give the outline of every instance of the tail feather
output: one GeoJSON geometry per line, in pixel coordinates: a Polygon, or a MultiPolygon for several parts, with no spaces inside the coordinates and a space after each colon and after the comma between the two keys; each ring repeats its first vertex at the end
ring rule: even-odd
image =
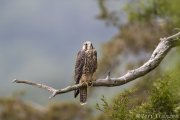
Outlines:
{"type": "Polygon", "coordinates": [[[87,87],[82,87],[82,89],[81,87],[79,91],[80,95],[80,104],[82,105],[86,104],[87,98],[87,87]]]}
{"type": "Polygon", "coordinates": [[[79,93],[79,89],[78,89],[74,91],[74,98],[76,98],[77,97],[79,93]]]}

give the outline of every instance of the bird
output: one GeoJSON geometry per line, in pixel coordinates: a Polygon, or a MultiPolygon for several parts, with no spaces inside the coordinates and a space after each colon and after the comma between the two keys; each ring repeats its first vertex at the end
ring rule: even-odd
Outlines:
{"type": "Polygon", "coordinates": [[[75,69],[75,73],[74,77],[75,81],[75,84],[84,84],[84,82],[87,86],[79,88],[74,91],[74,98],[76,98],[80,93],[80,103],[81,105],[85,105],[87,100],[87,92],[88,84],[91,83],[92,85],[92,79],[93,75],[95,72],[97,68],[97,52],[95,48],[93,46],[92,42],[88,41],[87,41],[83,43],[82,48],[78,53],[76,58],[75,69]]]}

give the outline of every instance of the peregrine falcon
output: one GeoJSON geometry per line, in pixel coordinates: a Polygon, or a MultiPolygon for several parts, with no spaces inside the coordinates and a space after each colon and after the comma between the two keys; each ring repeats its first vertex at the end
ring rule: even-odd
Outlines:
{"type": "Polygon", "coordinates": [[[87,84],[87,86],[85,87],[80,88],[74,91],[74,97],[76,98],[79,93],[80,95],[80,104],[82,105],[86,104],[87,98],[87,92],[88,83],[92,82],[93,73],[96,71],[97,67],[97,53],[95,49],[90,41],[87,41],[83,43],[82,49],[78,52],[76,60],[75,69],[75,84],[83,83],[87,84]]]}

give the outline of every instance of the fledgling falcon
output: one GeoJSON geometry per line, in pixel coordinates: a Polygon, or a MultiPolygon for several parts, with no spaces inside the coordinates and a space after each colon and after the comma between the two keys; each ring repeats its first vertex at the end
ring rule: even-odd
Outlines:
{"type": "Polygon", "coordinates": [[[80,104],[82,105],[86,104],[87,98],[87,90],[88,84],[88,83],[92,82],[93,73],[96,71],[97,67],[97,53],[95,49],[90,41],[87,41],[83,43],[82,49],[78,52],[76,60],[75,71],[75,84],[84,83],[86,83],[87,85],[86,87],[83,87],[78,89],[74,91],[74,98],[75,96],[75,99],[80,92],[80,104]]]}

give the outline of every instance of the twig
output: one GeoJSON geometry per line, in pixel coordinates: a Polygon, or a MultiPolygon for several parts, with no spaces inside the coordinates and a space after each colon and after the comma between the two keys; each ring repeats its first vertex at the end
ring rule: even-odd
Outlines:
{"type": "MultiPolygon", "coordinates": [[[[180,46],[180,40],[178,37],[180,36],[180,32],[177,33],[171,36],[165,38],[161,38],[159,43],[154,51],[151,56],[149,60],[143,64],[143,65],[136,69],[128,71],[126,74],[120,77],[116,78],[112,78],[110,77],[110,73],[108,73],[107,77],[104,79],[97,79],[97,80],[92,82],[92,86],[94,87],[103,86],[109,87],[118,86],[125,84],[138,78],[145,75],[157,67],[161,62],[170,50],[174,47],[180,46]]],[[[52,94],[49,98],[55,97],[56,95],[66,93],[74,90],[84,86],[84,84],[79,84],[66,87],[67,88],[59,89],[59,90],[46,85],[33,82],[26,80],[18,80],[16,79],[12,81],[15,83],[22,83],[34,86],[45,89],[52,93],[52,94]]]]}

